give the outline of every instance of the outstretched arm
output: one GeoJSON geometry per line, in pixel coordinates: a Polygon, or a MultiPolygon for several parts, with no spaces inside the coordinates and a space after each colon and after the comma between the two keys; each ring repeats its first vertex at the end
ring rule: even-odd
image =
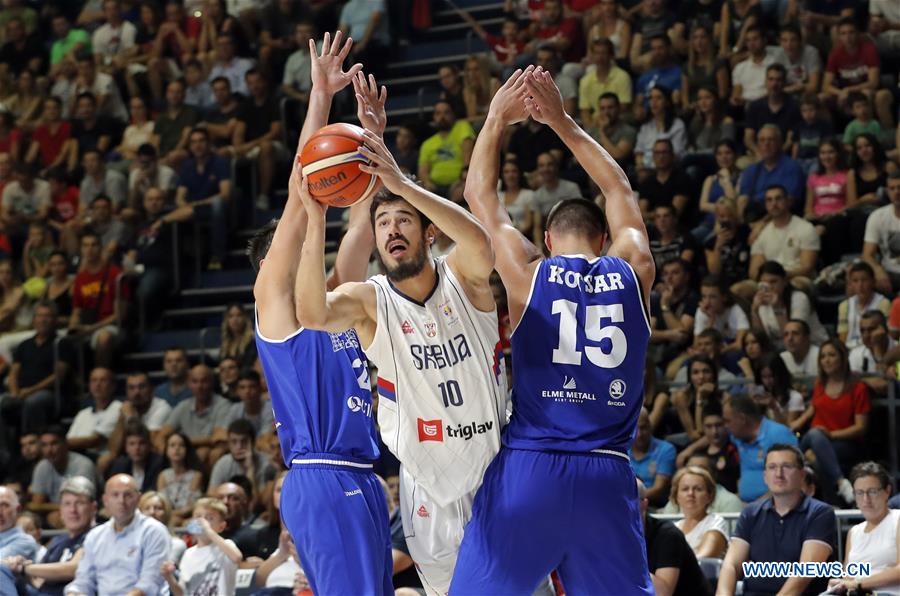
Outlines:
{"type": "Polygon", "coordinates": [[[326,292],[324,256],[325,232],[325,216],[327,206],[314,200],[308,192],[307,180],[300,175],[297,192],[308,216],[305,242],[303,244],[296,277],[295,290],[297,319],[302,327],[332,332],[340,332],[355,327],[361,327],[367,316],[363,297],[366,291],[372,288],[369,284],[352,282],[340,286],[333,292],[326,292]]]}
{"type": "Polygon", "coordinates": [[[645,296],[649,296],[655,274],[655,268],[646,228],[637,202],[624,172],[606,150],[595,141],[565,112],[561,95],[549,73],[544,71],[530,73],[525,79],[530,97],[525,99],[526,109],[534,119],[550,126],[573,153],[580,164],[602,191],[606,200],[606,215],[613,242],[607,254],[618,256],[629,262],[641,281],[645,296]]]}
{"type": "Polygon", "coordinates": [[[464,196],[473,214],[483,225],[493,240],[496,257],[496,267],[507,290],[512,327],[518,323],[529,291],[533,272],[533,265],[541,256],[539,249],[514,226],[505,207],[500,201],[497,191],[497,183],[500,165],[500,150],[501,138],[505,127],[525,118],[524,98],[526,94],[525,77],[534,67],[528,67],[525,72],[518,70],[512,75],[493,97],[485,124],[476,141],[466,183],[464,196]]]}
{"type": "Polygon", "coordinates": [[[366,144],[360,148],[361,153],[370,160],[371,165],[359,166],[362,171],[379,176],[388,191],[400,196],[421,212],[456,243],[446,261],[463,283],[467,296],[479,310],[492,311],[495,307],[489,279],[494,266],[494,256],[491,239],[487,232],[472,215],[456,204],[440,197],[421,187],[405,176],[386,147],[382,138],[367,130],[365,134],[366,144]]]}
{"type": "Polygon", "coordinates": [[[315,40],[310,40],[311,72],[313,85],[306,117],[297,147],[294,166],[289,183],[288,199],[265,259],[265,266],[261,267],[254,288],[254,294],[259,310],[258,314],[260,330],[266,337],[279,339],[296,329],[299,323],[295,315],[295,306],[293,289],[301,245],[304,239],[306,213],[297,194],[299,187],[299,154],[308,139],[320,128],[326,124],[333,96],[347,85],[363,66],[356,64],[344,73],[341,65],[349,53],[353,43],[350,38],[341,46],[341,33],[337,31],[332,42],[330,34],[325,33],[321,54],[315,49],[315,40]]]}

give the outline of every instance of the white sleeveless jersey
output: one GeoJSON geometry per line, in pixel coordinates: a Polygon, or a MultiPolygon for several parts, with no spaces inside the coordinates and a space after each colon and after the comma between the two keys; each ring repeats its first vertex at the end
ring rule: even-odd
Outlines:
{"type": "Polygon", "coordinates": [[[365,352],[378,369],[378,420],[383,440],[412,476],[438,504],[445,505],[480,487],[485,469],[500,448],[500,431],[505,424],[507,395],[505,366],[500,345],[497,312],[481,312],[470,303],[462,287],[443,258],[435,259],[437,285],[423,304],[401,294],[383,274],[368,280],[377,288],[377,326],[374,339],[365,352]]]}

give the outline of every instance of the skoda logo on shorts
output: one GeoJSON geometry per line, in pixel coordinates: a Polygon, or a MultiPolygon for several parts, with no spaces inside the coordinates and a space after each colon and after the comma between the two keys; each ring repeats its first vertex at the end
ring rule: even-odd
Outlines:
{"type": "Polygon", "coordinates": [[[621,399],[624,395],[626,391],[626,384],[623,380],[619,379],[615,379],[610,383],[609,388],[609,394],[611,398],[617,399],[621,399]]]}
{"type": "Polygon", "coordinates": [[[363,407],[363,403],[360,397],[356,396],[350,396],[347,401],[348,408],[353,412],[359,412],[363,407]]]}

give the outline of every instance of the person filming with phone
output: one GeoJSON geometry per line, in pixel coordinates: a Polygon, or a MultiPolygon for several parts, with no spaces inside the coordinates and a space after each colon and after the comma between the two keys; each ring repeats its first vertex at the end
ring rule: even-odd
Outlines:
{"type": "Polygon", "coordinates": [[[810,329],[811,340],[814,345],[819,345],[827,339],[827,333],[821,323],[808,295],[804,292],[793,287],[788,280],[788,275],[784,267],[776,261],[766,261],[758,270],[757,289],[751,304],[751,325],[765,331],[775,347],[779,350],[783,349],[782,331],[790,319],[797,319],[805,321],[810,329]]]}

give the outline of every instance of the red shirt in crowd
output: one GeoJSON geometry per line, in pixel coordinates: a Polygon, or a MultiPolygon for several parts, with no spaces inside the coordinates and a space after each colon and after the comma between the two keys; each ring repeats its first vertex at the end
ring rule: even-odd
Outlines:
{"type": "Polygon", "coordinates": [[[16,128],[12,128],[6,136],[0,136],[0,153],[10,153],[13,146],[13,144],[20,144],[22,140],[22,132],[16,128]]]}
{"type": "Polygon", "coordinates": [[[77,215],[80,203],[80,199],[79,188],[72,186],[66,186],[61,193],[53,195],[52,199],[54,211],[52,215],[55,220],[63,222],[67,222],[77,215]]]}
{"type": "Polygon", "coordinates": [[[581,24],[575,19],[562,19],[560,23],[556,25],[542,27],[537,31],[536,36],[540,39],[551,39],[559,34],[570,42],[569,47],[563,55],[563,61],[579,63],[585,54],[585,47],[582,32],[581,24]]]}
{"type": "Polygon", "coordinates": [[[62,121],[59,125],[55,133],[51,132],[49,125],[43,124],[37,127],[32,134],[32,140],[39,144],[39,152],[41,165],[45,167],[49,166],[59,155],[62,150],[64,144],[71,136],[71,126],[69,122],[62,121]]]}
{"type": "Polygon", "coordinates": [[[826,394],[824,386],[821,382],[817,381],[813,390],[812,403],[816,411],[811,424],[813,428],[820,427],[830,431],[842,430],[851,426],[855,423],[855,416],[859,414],[868,414],[871,409],[870,399],[867,387],[860,381],[856,381],[848,391],[844,391],[838,398],[832,398],[826,394]]]}
{"type": "Polygon", "coordinates": [[[880,67],[880,60],[875,45],[866,39],[861,38],[855,52],[850,52],[841,44],[836,45],[829,55],[827,63],[826,70],[834,75],[834,86],[840,88],[865,83],[868,79],[868,68],[880,67]]]}
{"type": "MultiPolygon", "coordinates": [[[[84,310],[92,310],[96,308],[102,285],[103,291],[102,301],[97,318],[98,321],[110,316],[114,313],[116,294],[116,281],[122,270],[117,265],[108,265],[93,273],[85,270],[79,271],[74,280],[72,292],[72,307],[84,310]],[[106,273],[106,283],[102,284],[103,277],[106,273]]],[[[123,298],[127,300],[128,294],[127,285],[123,285],[123,298]]]]}
{"type": "Polygon", "coordinates": [[[507,42],[503,37],[491,35],[487,35],[487,44],[494,53],[496,58],[499,63],[506,64],[510,57],[514,58],[522,53],[525,44],[521,41],[507,42]]]}

